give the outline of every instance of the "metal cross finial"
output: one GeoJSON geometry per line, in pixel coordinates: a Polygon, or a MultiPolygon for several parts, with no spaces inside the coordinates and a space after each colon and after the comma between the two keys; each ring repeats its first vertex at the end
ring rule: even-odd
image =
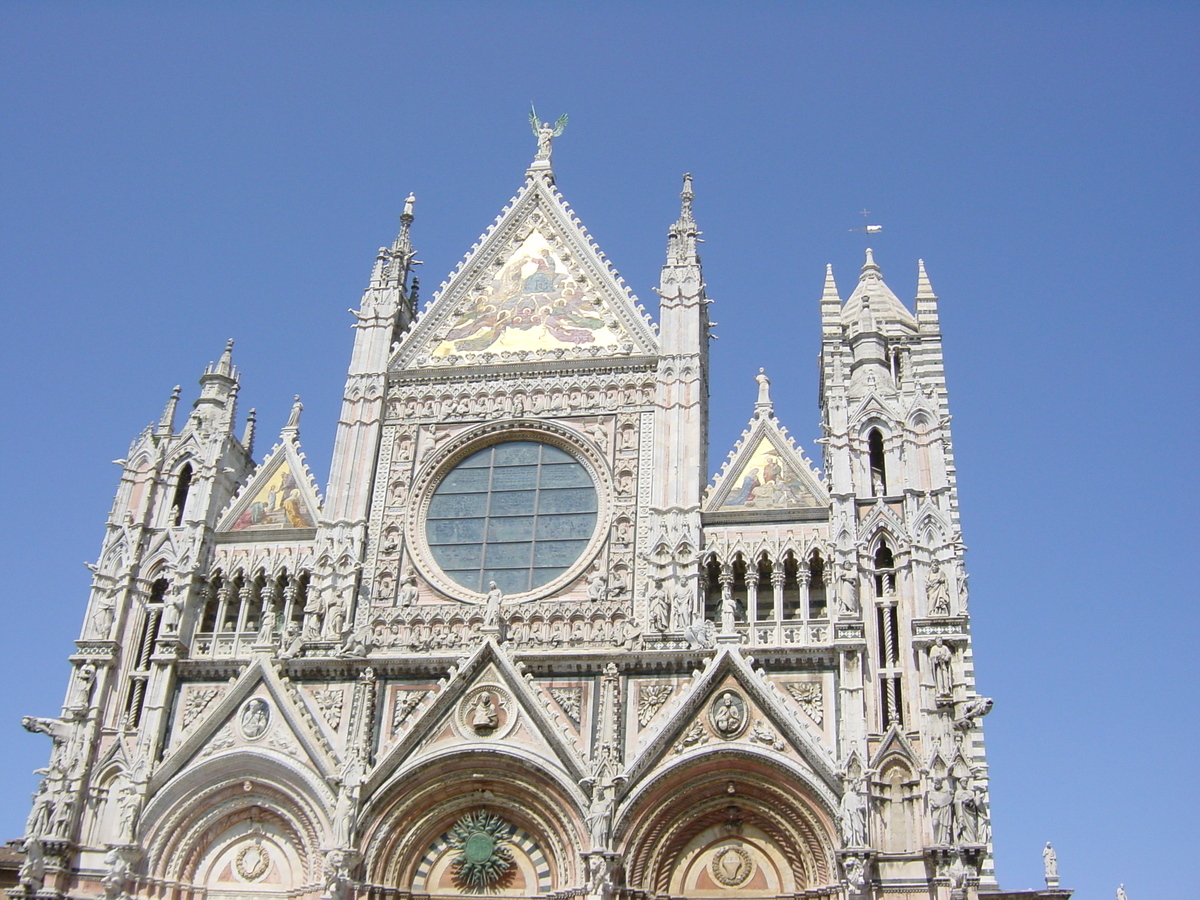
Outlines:
{"type": "Polygon", "coordinates": [[[865,239],[869,235],[881,233],[884,226],[876,224],[870,224],[868,218],[871,212],[865,208],[860,211],[864,221],[864,225],[860,228],[849,229],[850,232],[858,232],[864,234],[865,239]]]}

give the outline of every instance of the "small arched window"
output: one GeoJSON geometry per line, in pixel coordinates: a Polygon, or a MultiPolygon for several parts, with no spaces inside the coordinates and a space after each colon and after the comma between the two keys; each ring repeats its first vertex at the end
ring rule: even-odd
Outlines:
{"type": "Polygon", "coordinates": [[[887,492],[887,483],[883,439],[882,435],[878,429],[872,429],[868,436],[868,446],[872,496],[885,496],[887,492]]]}
{"type": "Polygon", "coordinates": [[[190,463],[186,463],[179,471],[172,502],[172,524],[178,526],[182,523],[185,507],[193,476],[193,471],[190,463]]]}
{"type": "Polygon", "coordinates": [[[881,541],[874,557],[875,569],[876,596],[883,596],[895,593],[895,584],[894,557],[892,552],[885,541],[881,541]]]}

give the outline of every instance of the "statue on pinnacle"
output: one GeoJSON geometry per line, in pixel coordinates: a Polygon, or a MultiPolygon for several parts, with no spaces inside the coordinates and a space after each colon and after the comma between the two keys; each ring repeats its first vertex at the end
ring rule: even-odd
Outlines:
{"type": "Polygon", "coordinates": [[[530,122],[532,130],[538,141],[538,149],[535,158],[535,162],[544,160],[549,163],[551,156],[553,139],[561,135],[565,129],[568,119],[567,113],[562,114],[552,126],[549,122],[542,122],[537,115],[535,109],[531,103],[530,116],[530,122]]]}

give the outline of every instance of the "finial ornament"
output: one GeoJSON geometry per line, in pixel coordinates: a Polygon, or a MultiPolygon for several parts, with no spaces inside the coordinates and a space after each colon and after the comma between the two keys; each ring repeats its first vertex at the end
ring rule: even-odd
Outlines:
{"type": "Polygon", "coordinates": [[[540,120],[532,103],[529,116],[532,130],[538,141],[538,149],[534,162],[543,160],[549,163],[551,159],[553,139],[561,135],[565,129],[569,116],[565,113],[559,117],[553,126],[549,123],[540,120]]]}

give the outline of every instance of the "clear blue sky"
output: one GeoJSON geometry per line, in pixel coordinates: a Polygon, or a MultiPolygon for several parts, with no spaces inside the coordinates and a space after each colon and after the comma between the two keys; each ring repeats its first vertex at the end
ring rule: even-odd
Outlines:
{"type": "Polygon", "coordinates": [[[118,470],[112,464],[180,382],[190,402],[202,367],[234,336],[244,409],[258,407],[262,448],[269,447],[296,392],[305,400],[302,441],[323,484],[351,336],[351,316],[379,245],[393,238],[403,197],[414,190],[426,298],[520,185],[534,147],[525,119],[531,99],[545,117],[571,114],[554,156],[560,189],[649,308],[683,171],[693,171],[714,317],[712,467],[717,467],[750,415],[758,365],[772,377],[779,415],[815,459],[818,298],[827,261],[846,296],[862,263],[861,208],[886,227],[874,245],[889,285],[910,300],[921,256],[941,298],[963,524],[969,554],[979,690],[997,700],[987,725],[998,874],[1006,888],[1039,886],[1041,844],[1052,839],[1077,899],[1109,898],[1122,880],[1134,900],[1181,896],[1200,833],[1194,766],[1184,751],[1198,735],[1196,517],[1184,508],[1198,492],[1197,363],[1197,162],[1200,7],[1186,3],[490,4],[310,3],[0,3],[0,293],[4,336],[1,450],[6,483],[0,559],[6,651],[0,658],[0,836],[18,837],[48,741],[20,730],[19,715],[57,713],[84,604],[118,470]]]}

